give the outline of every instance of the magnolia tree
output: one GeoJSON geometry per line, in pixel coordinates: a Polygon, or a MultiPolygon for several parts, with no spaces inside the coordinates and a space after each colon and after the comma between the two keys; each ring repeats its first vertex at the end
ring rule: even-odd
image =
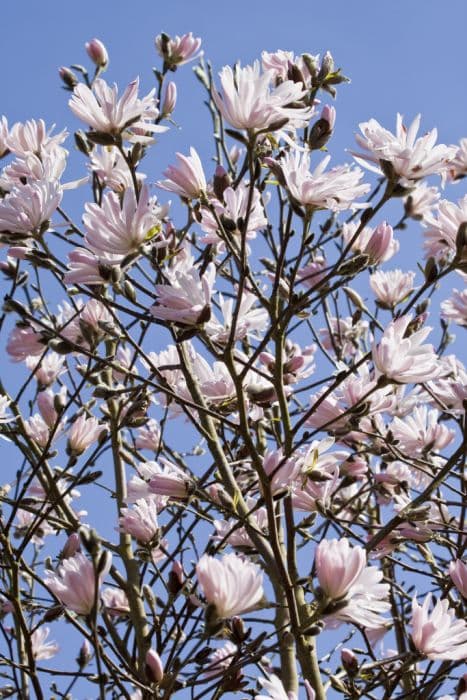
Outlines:
{"type": "Polygon", "coordinates": [[[361,124],[353,164],[330,167],[327,147],[337,114],[328,103],[345,79],[330,56],[265,51],[254,65],[224,67],[216,77],[202,58],[198,37],[159,35],[155,41],[162,65],[154,71],[156,87],[143,97],[137,79],[122,91],[101,79],[109,59],[104,45],[96,39],[85,45],[94,70],[78,66],[59,70],[77,126],[74,140],[82,159],[82,179],[68,183],[65,171],[71,137],[38,121],[1,125],[0,234],[3,248],[5,360],[0,402],[4,454],[0,529],[1,697],[200,698],[312,699],[337,698],[466,698],[467,599],[465,443],[466,369],[455,353],[450,325],[467,326],[467,196],[457,202],[442,198],[440,189],[467,175],[467,138],[458,147],[438,144],[436,129],[418,137],[419,117],[408,128],[398,114],[395,134],[373,119],[361,124]],[[204,161],[186,143],[162,175],[144,171],[145,158],[171,124],[178,90],[171,78],[181,65],[194,60],[213,126],[212,158],[204,161]],[[407,271],[402,248],[420,229],[423,249],[407,271]],[[66,191],[77,188],[72,207],[66,191]]]}

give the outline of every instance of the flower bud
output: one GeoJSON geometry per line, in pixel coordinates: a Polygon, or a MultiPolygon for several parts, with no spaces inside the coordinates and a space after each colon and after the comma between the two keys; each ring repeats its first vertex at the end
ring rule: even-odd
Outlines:
{"type": "Polygon", "coordinates": [[[69,536],[67,541],[64,546],[61,553],[61,558],[64,559],[74,556],[81,548],[81,541],[78,533],[74,532],[69,536]]]}
{"type": "Polygon", "coordinates": [[[341,661],[343,666],[345,670],[349,676],[353,677],[357,674],[359,666],[356,656],[352,650],[345,648],[341,649],[341,661]]]}
{"type": "Polygon", "coordinates": [[[171,115],[175,108],[177,100],[177,89],[176,84],[171,80],[167,85],[163,101],[162,103],[161,114],[163,118],[167,118],[171,115]]]}
{"type": "Polygon", "coordinates": [[[95,38],[85,44],[85,48],[87,53],[89,57],[98,68],[104,69],[108,65],[109,59],[108,53],[106,47],[99,39],[95,38]]]}
{"type": "Polygon", "coordinates": [[[164,671],[162,662],[158,653],[154,649],[150,649],[146,655],[146,671],[148,676],[152,682],[159,683],[163,679],[164,675],[164,671]]]}
{"type": "Polygon", "coordinates": [[[59,70],[59,75],[64,84],[68,89],[73,90],[76,85],[78,84],[78,80],[76,76],[73,71],[66,67],[62,66],[59,70]]]}
{"type": "Polygon", "coordinates": [[[79,651],[76,661],[81,671],[89,662],[92,658],[92,653],[91,648],[89,642],[85,639],[79,651]]]}

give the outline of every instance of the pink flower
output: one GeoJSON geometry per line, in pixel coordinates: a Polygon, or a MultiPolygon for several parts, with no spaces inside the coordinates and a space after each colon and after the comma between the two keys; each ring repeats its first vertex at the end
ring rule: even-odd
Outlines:
{"type": "Polygon", "coordinates": [[[455,586],[462,596],[462,597],[467,599],[467,564],[458,558],[457,560],[451,561],[449,567],[449,574],[455,586]]]}
{"type": "Polygon", "coordinates": [[[209,655],[209,663],[203,672],[203,675],[208,678],[220,675],[227,669],[230,667],[238,650],[237,646],[230,641],[227,641],[221,648],[217,649],[209,655]]]}
{"type": "Polygon", "coordinates": [[[163,468],[158,465],[151,475],[149,486],[150,492],[158,495],[167,497],[175,500],[179,499],[183,500],[187,498],[190,488],[192,484],[191,480],[185,472],[174,464],[165,459],[163,468]]]}
{"type": "Polygon", "coordinates": [[[213,243],[218,245],[221,250],[225,250],[225,243],[219,235],[219,220],[227,225],[226,221],[231,224],[226,230],[228,237],[235,237],[235,244],[239,247],[240,231],[249,240],[255,238],[258,230],[264,228],[268,222],[265,216],[260,194],[256,187],[250,194],[250,186],[242,181],[235,190],[231,187],[227,187],[223,193],[223,203],[214,198],[210,201],[211,208],[215,210],[218,220],[207,206],[202,207],[201,212],[202,216],[200,224],[203,231],[208,234],[201,239],[203,243],[213,243]]]}
{"type": "Polygon", "coordinates": [[[274,77],[274,73],[271,69],[261,73],[260,65],[257,60],[253,66],[246,66],[242,68],[237,65],[234,71],[230,66],[225,66],[220,73],[222,89],[221,95],[215,89],[212,96],[219,110],[226,121],[235,128],[255,131],[267,129],[276,130],[280,128],[290,129],[300,128],[307,124],[313,113],[312,108],[302,106],[292,107],[293,103],[299,103],[307,94],[302,84],[287,80],[276,86],[272,86],[271,82],[274,77]]]}
{"type": "Polygon", "coordinates": [[[327,262],[324,257],[319,256],[297,271],[297,279],[308,288],[312,289],[319,284],[326,275],[327,262]]]}
{"type": "Polygon", "coordinates": [[[414,288],[415,272],[403,272],[400,268],[386,272],[378,271],[370,276],[370,285],[380,306],[386,309],[392,309],[398,304],[405,300],[414,288]]]}
{"type": "Polygon", "coordinates": [[[467,289],[460,291],[454,288],[451,298],[441,303],[442,315],[445,318],[459,325],[467,327],[467,289]]]}
{"type": "Polygon", "coordinates": [[[426,252],[426,256],[432,256],[444,262],[449,261],[454,257],[457,251],[456,241],[459,227],[467,221],[467,194],[456,203],[446,200],[442,200],[439,204],[435,215],[430,215],[425,217],[425,223],[427,227],[424,233],[425,240],[424,245],[426,252]]]}
{"type": "Polygon", "coordinates": [[[94,38],[85,44],[85,48],[88,55],[95,65],[102,69],[106,67],[109,61],[109,58],[107,50],[104,44],[97,38],[94,38]]]}
{"type": "Polygon", "coordinates": [[[168,179],[157,182],[160,188],[177,194],[181,197],[189,199],[199,197],[206,192],[207,186],[206,179],[201,161],[198,154],[192,146],[190,149],[190,156],[185,156],[180,153],[176,153],[176,157],[178,162],[178,166],[172,165],[167,168],[163,174],[168,179]]]}
{"type": "Polygon", "coordinates": [[[56,181],[35,181],[29,184],[14,187],[0,202],[0,232],[12,235],[15,240],[21,237],[25,238],[43,233],[49,226],[51,217],[61,202],[63,192],[56,181]]]}
{"type": "Polygon", "coordinates": [[[99,587],[110,569],[111,563],[111,554],[106,550],[104,563],[99,564],[99,574],[97,575],[94,565],[80,551],[72,557],[65,559],[59,567],[57,572],[46,577],[45,584],[64,605],[79,615],[89,615],[96,602],[96,580],[99,587]]]}
{"type": "Polygon", "coordinates": [[[432,329],[428,327],[423,328],[407,336],[406,334],[408,327],[412,320],[411,316],[405,315],[391,322],[386,329],[379,344],[373,343],[372,354],[374,364],[379,373],[397,383],[405,384],[410,383],[420,383],[434,378],[440,374],[441,369],[432,345],[421,345],[432,329]]]}
{"type": "Polygon", "coordinates": [[[159,133],[165,131],[167,127],[162,127],[153,123],[159,113],[156,106],[155,89],[142,98],[138,97],[139,82],[138,78],[130,83],[119,100],[117,85],[110,87],[104,80],[99,78],[94,83],[92,89],[81,83],[76,86],[69,102],[70,108],[75,115],[97,132],[115,135],[122,134],[127,140],[134,141],[150,142],[151,138],[143,136],[135,136],[133,129],[139,129],[144,132],[159,133]]]}
{"type": "Polygon", "coordinates": [[[161,432],[159,422],[154,419],[149,419],[145,425],[138,429],[135,444],[136,448],[141,449],[147,449],[156,452],[161,448],[161,432]]]}
{"type": "Polygon", "coordinates": [[[278,491],[289,485],[296,476],[299,468],[296,461],[291,459],[286,459],[281,448],[276,450],[268,450],[263,457],[263,468],[270,480],[270,487],[273,494],[278,491]]]}
{"type": "Polygon", "coordinates": [[[26,367],[33,372],[38,384],[43,388],[53,384],[56,379],[64,372],[66,371],[63,367],[65,357],[54,352],[49,352],[46,356],[39,360],[37,356],[30,356],[25,358],[26,367]]]}
{"type": "Polygon", "coordinates": [[[406,416],[402,419],[395,417],[390,427],[395,439],[399,440],[400,448],[406,451],[410,456],[417,454],[426,455],[427,452],[439,452],[452,442],[456,434],[454,430],[448,428],[445,424],[440,421],[440,415],[439,411],[435,409],[429,410],[426,405],[414,407],[412,415],[406,416]]]}
{"type": "MultiPolygon", "coordinates": [[[[268,314],[266,310],[260,307],[254,307],[257,300],[256,295],[245,290],[241,297],[239,313],[235,320],[236,324],[233,336],[235,340],[244,338],[249,335],[257,335],[266,328],[268,320],[268,314]]],[[[232,298],[224,299],[223,295],[219,294],[218,302],[223,315],[223,323],[221,323],[215,318],[211,318],[204,328],[206,332],[214,341],[224,344],[230,339],[233,320],[233,312],[236,307],[237,300],[232,298]]]]}
{"type": "Polygon", "coordinates": [[[451,160],[455,155],[455,147],[442,144],[436,145],[437,133],[435,129],[423,136],[416,139],[420,124],[420,114],[416,117],[408,129],[403,125],[402,116],[398,114],[395,135],[385,129],[374,119],[359,125],[363,136],[356,135],[357,144],[364,149],[364,153],[355,154],[356,160],[370,169],[381,174],[381,170],[377,167],[367,164],[372,163],[379,165],[383,160],[390,163],[395,174],[404,180],[410,182],[418,180],[432,174],[441,174],[445,172],[451,160]]]}
{"type": "Polygon", "coordinates": [[[419,221],[425,219],[428,214],[429,216],[436,205],[440,197],[440,194],[437,187],[429,187],[424,183],[420,183],[415,189],[411,190],[409,195],[404,198],[404,206],[406,215],[411,218],[419,221]]]}
{"type": "MultiPolygon", "coordinates": [[[[103,187],[108,187],[114,191],[120,193],[127,189],[133,188],[133,182],[130,170],[121,153],[115,148],[108,146],[106,147],[95,147],[90,156],[90,160],[89,167],[92,173],[96,175],[103,187]]],[[[138,182],[142,182],[146,176],[140,172],[136,174],[138,182]]]]}
{"type": "Polygon", "coordinates": [[[112,618],[116,618],[126,616],[130,613],[130,609],[128,599],[126,593],[121,588],[115,587],[103,589],[101,596],[102,602],[107,612],[112,618]]]}
{"type": "Polygon", "coordinates": [[[252,609],[259,603],[263,596],[263,575],[257,565],[234,554],[227,554],[220,560],[205,554],[201,558],[196,567],[197,578],[208,603],[215,606],[218,618],[227,618],[244,613],[252,609]]]}
{"type": "Polygon", "coordinates": [[[216,268],[211,262],[201,277],[196,269],[192,269],[187,273],[174,271],[171,275],[171,284],[155,284],[155,290],[158,297],[157,303],[150,309],[152,314],[158,319],[185,325],[196,325],[208,321],[211,313],[211,297],[216,275],[216,268]]]}
{"type": "Polygon", "coordinates": [[[42,339],[41,335],[31,327],[15,326],[11,332],[7,343],[6,350],[12,361],[17,362],[25,360],[32,355],[37,357],[43,354],[46,349],[46,344],[42,339]]]}
{"type": "Polygon", "coordinates": [[[464,178],[467,174],[467,138],[461,138],[455,157],[451,161],[449,165],[449,169],[447,176],[448,181],[455,181],[464,178]]]}
{"type": "MultiPolygon", "coordinates": [[[[264,71],[273,71],[274,83],[279,84],[288,79],[290,75],[294,74],[303,78],[303,82],[307,88],[311,87],[311,75],[307,66],[302,56],[294,56],[293,51],[278,50],[270,53],[263,50],[261,56],[262,60],[262,64],[264,71]]],[[[314,59],[317,64],[319,56],[309,57],[314,59]]]]}
{"type": "Polygon", "coordinates": [[[329,209],[333,211],[340,211],[348,209],[357,209],[367,206],[354,202],[357,198],[362,196],[369,191],[369,185],[359,183],[364,173],[358,168],[353,168],[347,165],[335,167],[325,173],[325,170],[330,160],[330,156],[326,156],[314,170],[310,172],[310,153],[294,150],[289,152],[278,161],[287,188],[293,200],[311,210],[316,209],[329,209]]]}
{"type": "Polygon", "coordinates": [[[322,540],[316,548],[315,559],[316,572],[320,586],[326,596],[333,600],[345,597],[350,588],[358,579],[366,566],[366,554],[362,547],[351,547],[348,538],[343,538],[339,540],[322,540]]]}
{"type": "Polygon", "coordinates": [[[344,223],[342,229],[342,234],[344,242],[349,245],[352,240],[351,249],[357,252],[365,254],[369,256],[369,263],[375,265],[387,261],[397,253],[399,249],[399,242],[394,237],[392,227],[385,222],[383,222],[374,229],[365,226],[354,241],[354,239],[358,224],[354,223],[348,224],[344,223]]]}
{"type": "Polygon", "coordinates": [[[64,275],[64,282],[69,285],[80,284],[85,284],[90,286],[99,285],[104,285],[114,279],[118,279],[120,273],[118,263],[122,259],[121,255],[114,255],[102,253],[98,256],[84,248],[76,248],[68,254],[68,270],[64,275]]]}
{"type": "Polygon", "coordinates": [[[65,130],[53,136],[50,134],[53,130],[53,125],[48,131],[43,120],[31,120],[24,123],[19,122],[14,124],[10,131],[7,141],[8,148],[16,155],[22,157],[33,154],[42,156],[44,153],[56,152],[57,147],[65,140],[68,134],[65,130]]]}
{"type": "Polygon", "coordinates": [[[47,636],[48,638],[51,629],[47,626],[42,626],[35,629],[31,636],[30,640],[33,654],[35,660],[44,660],[49,659],[56,655],[59,650],[59,645],[55,642],[46,642],[47,636]]]}
{"type": "Polygon", "coordinates": [[[105,431],[105,426],[99,423],[98,419],[92,416],[88,418],[83,412],[73,423],[68,433],[68,438],[67,451],[72,454],[77,455],[81,454],[92,444],[98,440],[103,431],[105,431]]]}
{"type": "Polygon", "coordinates": [[[121,509],[122,516],[119,519],[120,527],[120,531],[129,534],[139,542],[146,544],[150,543],[158,535],[160,530],[158,520],[156,503],[154,499],[143,499],[145,498],[136,501],[135,505],[131,508],[125,508],[121,509]]]}
{"type": "Polygon", "coordinates": [[[194,37],[192,32],[180,36],[176,36],[172,38],[165,34],[161,34],[156,37],[155,42],[156,48],[159,54],[164,60],[170,70],[175,70],[177,67],[199,58],[203,53],[200,49],[202,41],[201,38],[194,37]]]}
{"type": "Polygon", "coordinates": [[[96,254],[125,256],[134,251],[138,250],[143,243],[150,240],[160,232],[162,227],[162,218],[167,214],[167,207],[158,207],[155,198],[150,198],[148,188],[143,186],[138,202],[133,189],[127,189],[124,194],[122,204],[118,196],[114,192],[106,193],[103,198],[101,206],[93,203],[86,204],[83,219],[86,229],[85,241],[96,254]]]}
{"type": "Polygon", "coordinates": [[[445,599],[437,601],[430,614],[429,610],[432,600],[432,595],[428,594],[420,607],[415,597],[412,603],[412,631],[411,636],[415,648],[430,660],[445,660],[454,661],[467,659],[467,625],[465,620],[456,618],[456,613],[449,605],[449,601],[445,599]]]}

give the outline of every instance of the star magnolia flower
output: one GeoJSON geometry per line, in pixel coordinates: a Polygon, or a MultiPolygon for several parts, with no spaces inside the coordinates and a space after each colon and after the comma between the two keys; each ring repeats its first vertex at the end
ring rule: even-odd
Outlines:
{"type": "Polygon", "coordinates": [[[157,420],[150,418],[146,424],[138,429],[135,441],[135,447],[138,449],[147,449],[156,452],[162,447],[161,436],[161,431],[159,422],[157,420]]]}
{"type": "Polygon", "coordinates": [[[404,198],[404,207],[406,215],[415,220],[421,221],[428,215],[429,215],[437,204],[440,197],[439,191],[437,187],[430,187],[423,183],[419,183],[415,189],[411,190],[409,195],[404,198]]]}
{"type": "Polygon", "coordinates": [[[244,227],[247,211],[249,212],[244,235],[249,240],[255,238],[258,230],[265,227],[269,221],[265,216],[260,194],[255,187],[251,197],[249,184],[241,182],[235,191],[232,187],[227,187],[223,193],[224,204],[213,198],[210,202],[211,207],[216,211],[217,219],[208,207],[202,207],[201,212],[202,216],[200,226],[207,235],[202,238],[202,242],[207,244],[211,243],[218,244],[221,250],[225,248],[225,244],[219,235],[219,220],[223,223],[227,221],[233,223],[234,231],[226,227],[227,236],[239,236],[240,232],[244,227]]]}
{"type": "MultiPolygon", "coordinates": [[[[291,71],[298,71],[303,80],[307,88],[311,87],[311,75],[307,66],[302,56],[295,56],[292,51],[277,50],[276,52],[271,53],[263,51],[261,55],[263,70],[272,70],[274,73],[274,81],[277,85],[288,79],[291,71]]],[[[320,56],[314,56],[315,61],[317,64],[320,56]]]]}
{"type": "Polygon", "coordinates": [[[130,83],[119,100],[117,85],[110,87],[104,80],[99,78],[94,83],[92,89],[81,83],[76,86],[69,102],[70,108],[75,115],[97,132],[110,134],[115,136],[125,131],[125,137],[131,140],[147,142],[152,140],[148,137],[134,135],[133,130],[138,129],[144,132],[159,133],[166,131],[166,128],[153,123],[159,113],[156,106],[155,89],[151,90],[144,98],[138,98],[139,78],[130,83]]]}
{"type": "Polygon", "coordinates": [[[446,319],[453,321],[459,325],[467,327],[467,289],[460,291],[453,289],[453,293],[450,299],[444,301],[441,305],[442,313],[441,315],[446,319]]]}
{"type": "Polygon", "coordinates": [[[410,383],[420,383],[436,377],[440,374],[441,369],[432,345],[421,345],[432,329],[428,327],[419,330],[407,337],[405,334],[412,319],[411,316],[405,315],[391,322],[386,329],[379,344],[373,343],[372,354],[375,367],[380,374],[397,383],[405,384],[410,383]]]}
{"type": "Polygon", "coordinates": [[[201,38],[193,36],[192,32],[180,36],[170,37],[165,34],[161,34],[156,37],[155,42],[156,48],[159,54],[168,66],[170,70],[174,70],[179,66],[183,65],[200,57],[203,53],[200,49],[202,41],[201,38]]]}
{"type": "Polygon", "coordinates": [[[359,184],[363,174],[361,168],[353,168],[347,165],[335,167],[325,173],[325,170],[330,160],[330,155],[324,158],[314,171],[310,172],[310,153],[295,151],[289,152],[278,161],[287,188],[291,196],[295,201],[309,209],[328,209],[336,211],[366,207],[366,204],[359,204],[354,201],[369,191],[370,186],[366,184],[359,184]]]}
{"type": "Polygon", "coordinates": [[[432,256],[443,261],[449,261],[456,255],[456,241],[459,227],[467,221],[467,194],[456,203],[445,200],[441,200],[436,210],[435,215],[430,215],[425,218],[426,229],[424,233],[424,246],[427,257],[432,256]]]}
{"type": "Polygon", "coordinates": [[[117,194],[113,192],[104,194],[101,206],[93,203],[86,203],[83,219],[86,229],[85,241],[96,254],[127,256],[131,252],[138,250],[143,243],[151,239],[160,232],[163,218],[167,212],[167,207],[158,207],[155,198],[150,198],[148,188],[143,186],[138,202],[133,189],[125,190],[122,205],[117,194]]]}
{"type": "Polygon", "coordinates": [[[139,542],[144,543],[149,543],[159,534],[159,527],[156,503],[154,499],[143,499],[136,500],[135,505],[131,508],[121,508],[122,515],[119,519],[120,527],[120,531],[129,534],[139,542]]]}
{"type": "Polygon", "coordinates": [[[461,138],[455,157],[451,161],[449,165],[449,170],[447,174],[447,181],[455,181],[461,179],[467,175],[467,138],[461,138]]]}
{"type": "Polygon", "coordinates": [[[409,128],[405,127],[402,121],[403,117],[398,113],[395,135],[385,129],[374,119],[370,120],[359,125],[363,136],[356,135],[357,144],[364,149],[364,153],[353,154],[357,161],[375,172],[381,174],[380,168],[368,164],[375,163],[379,165],[381,161],[388,161],[391,165],[394,173],[405,181],[412,182],[433,174],[441,174],[446,171],[451,160],[455,155],[456,147],[440,144],[435,146],[437,135],[436,129],[417,139],[421,116],[416,117],[409,128]]]}
{"type": "Polygon", "coordinates": [[[40,359],[36,356],[30,356],[25,358],[26,367],[32,372],[41,388],[51,385],[62,373],[66,371],[63,366],[65,357],[54,352],[48,352],[46,356],[40,359]]]}
{"type": "Polygon", "coordinates": [[[432,600],[432,595],[428,594],[420,607],[415,597],[413,600],[411,625],[412,629],[411,636],[415,648],[430,660],[445,660],[452,661],[463,660],[467,658],[467,624],[465,620],[456,618],[455,611],[450,607],[448,599],[438,600],[430,614],[429,610],[432,600]]]}
{"type": "Polygon", "coordinates": [[[88,418],[83,412],[73,423],[68,433],[68,438],[67,451],[72,454],[79,455],[83,453],[93,442],[97,441],[100,436],[106,427],[99,423],[98,419],[92,416],[88,418]]]}
{"type": "Polygon", "coordinates": [[[38,120],[30,120],[23,123],[19,122],[14,124],[11,129],[7,139],[7,145],[9,150],[16,155],[22,157],[29,155],[41,155],[45,152],[54,152],[66,138],[68,134],[65,130],[53,136],[50,134],[53,130],[54,126],[47,130],[45,123],[42,119],[38,120]]]}
{"type": "Polygon", "coordinates": [[[122,255],[114,255],[101,253],[99,256],[84,248],[76,248],[68,254],[68,269],[64,276],[64,282],[69,285],[80,284],[85,284],[90,286],[97,285],[104,285],[113,279],[118,278],[120,274],[119,269],[119,263],[122,259],[122,255]]]}
{"type": "Polygon", "coordinates": [[[187,274],[175,272],[171,276],[171,284],[161,284],[155,285],[155,290],[158,297],[157,303],[150,309],[152,314],[158,319],[185,325],[195,325],[208,321],[210,316],[211,297],[216,275],[216,270],[214,264],[210,262],[204,274],[200,277],[198,271],[193,269],[187,274]]]}
{"type": "Polygon", "coordinates": [[[389,609],[390,605],[386,600],[389,594],[389,585],[380,583],[383,575],[376,567],[366,566],[366,553],[362,547],[351,547],[347,538],[329,541],[323,539],[316,549],[315,560],[316,571],[320,585],[325,595],[333,601],[346,598],[348,602],[344,607],[340,607],[334,612],[325,613],[328,626],[332,627],[338,625],[342,622],[352,622],[370,629],[375,629],[385,622],[379,615],[389,609]]]}
{"type": "Polygon", "coordinates": [[[221,559],[217,559],[208,555],[203,555],[196,566],[197,577],[207,602],[215,606],[218,617],[223,619],[244,613],[252,609],[259,603],[263,596],[263,574],[258,566],[234,554],[227,554],[221,559]]]}
{"type": "Polygon", "coordinates": [[[419,454],[426,454],[427,451],[432,452],[434,451],[439,452],[454,440],[456,432],[448,427],[440,421],[440,412],[436,409],[428,410],[426,405],[414,407],[412,415],[406,416],[402,419],[395,417],[390,427],[395,439],[399,440],[400,449],[407,451],[410,455],[419,454]]]}
{"type": "Polygon", "coordinates": [[[365,226],[355,239],[355,234],[358,227],[358,223],[344,223],[342,227],[342,234],[344,242],[348,245],[351,244],[351,249],[357,252],[365,254],[369,256],[369,263],[375,265],[387,261],[397,253],[399,249],[399,243],[394,237],[392,227],[385,222],[383,222],[374,229],[365,226]]]}
{"type": "Polygon", "coordinates": [[[119,617],[128,615],[130,612],[129,602],[126,593],[121,588],[115,587],[110,588],[106,588],[103,590],[101,595],[102,601],[107,613],[112,617],[119,617]]]}
{"type": "Polygon", "coordinates": [[[25,237],[41,233],[44,226],[48,227],[50,218],[61,202],[62,192],[58,182],[36,181],[29,184],[14,187],[0,202],[0,232],[19,235],[25,237]]]}
{"type": "Polygon", "coordinates": [[[93,608],[96,601],[96,578],[98,588],[111,568],[111,556],[108,550],[105,554],[105,560],[97,577],[94,565],[80,551],[72,557],[65,559],[59,567],[57,572],[46,577],[45,584],[65,606],[80,615],[88,615],[93,608]]]}
{"type": "Polygon", "coordinates": [[[55,642],[46,642],[47,636],[48,638],[51,629],[47,626],[41,626],[34,631],[31,635],[30,641],[31,641],[32,652],[35,660],[44,660],[52,658],[59,650],[59,645],[55,642]]]}
{"type": "MultiPolygon", "coordinates": [[[[242,339],[249,335],[255,335],[265,330],[268,320],[268,314],[266,310],[260,307],[253,308],[257,300],[256,295],[247,291],[243,291],[240,303],[240,309],[237,317],[233,336],[235,340],[242,339]]],[[[224,299],[223,295],[219,294],[219,306],[223,316],[223,323],[220,323],[216,318],[212,318],[206,325],[205,330],[208,335],[214,340],[219,343],[225,343],[230,339],[233,317],[233,313],[236,306],[236,300],[231,298],[224,299]]]]}
{"type": "Polygon", "coordinates": [[[378,271],[371,275],[369,282],[379,304],[382,308],[391,309],[408,297],[409,294],[413,291],[414,287],[415,272],[404,272],[399,269],[388,271],[378,271]]]}
{"type": "Polygon", "coordinates": [[[209,662],[202,674],[207,678],[213,677],[221,674],[231,665],[238,650],[237,646],[230,641],[227,641],[221,648],[217,649],[209,655],[209,662]]]}
{"type": "MultiPolygon", "coordinates": [[[[96,147],[90,156],[89,168],[98,178],[103,187],[108,187],[116,192],[122,192],[133,187],[132,176],[127,164],[119,151],[116,148],[108,147],[96,147]]],[[[136,176],[139,182],[145,179],[145,175],[137,172],[136,176]]]]}
{"type": "Polygon", "coordinates": [[[351,547],[348,538],[343,538],[339,540],[322,540],[316,548],[315,559],[316,572],[320,586],[327,597],[333,600],[345,597],[350,588],[357,580],[366,566],[366,554],[362,547],[351,547]]]}
{"type": "Polygon", "coordinates": [[[307,94],[302,84],[287,80],[274,87],[271,83],[274,77],[274,71],[268,70],[262,73],[259,62],[257,61],[251,66],[246,66],[242,68],[237,65],[234,71],[230,66],[225,66],[220,73],[222,89],[222,95],[213,89],[213,98],[219,110],[226,121],[235,128],[239,129],[256,130],[270,129],[275,130],[281,128],[290,129],[305,127],[313,114],[313,108],[307,107],[293,107],[289,105],[300,102],[307,94]]]}
{"type": "Polygon", "coordinates": [[[193,198],[197,198],[206,192],[207,186],[206,179],[201,161],[197,152],[192,146],[190,149],[190,156],[185,156],[180,153],[176,153],[176,157],[178,161],[178,166],[172,165],[167,168],[163,174],[167,179],[157,183],[160,188],[164,190],[176,193],[181,197],[189,199],[193,198]]]}

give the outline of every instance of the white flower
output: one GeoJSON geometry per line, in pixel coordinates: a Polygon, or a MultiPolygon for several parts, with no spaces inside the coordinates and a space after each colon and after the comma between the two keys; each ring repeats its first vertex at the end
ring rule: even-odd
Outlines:
{"type": "Polygon", "coordinates": [[[353,168],[349,165],[337,166],[326,172],[324,172],[330,160],[330,156],[326,156],[314,170],[310,172],[310,153],[294,150],[289,152],[278,161],[288,190],[292,198],[301,205],[311,209],[328,209],[335,211],[361,208],[368,205],[354,202],[369,191],[369,184],[359,184],[364,172],[359,168],[353,168]]]}
{"type": "Polygon", "coordinates": [[[263,575],[259,567],[249,561],[234,554],[227,554],[221,559],[217,559],[208,555],[203,555],[196,566],[196,571],[199,583],[206,599],[210,604],[214,605],[218,618],[227,618],[244,613],[252,609],[259,603],[263,596],[263,575]]]}
{"type": "Polygon", "coordinates": [[[442,174],[447,170],[448,166],[456,151],[455,147],[441,144],[435,145],[437,138],[437,130],[435,129],[416,139],[420,124],[421,116],[416,117],[408,129],[402,122],[403,116],[398,113],[397,118],[395,135],[385,129],[374,119],[370,120],[359,125],[363,136],[356,135],[357,144],[364,149],[364,153],[355,154],[356,161],[381,175],[381,169],[368,163],[374,163],[379,165],[382,160],[390,163],[395,174],[408,182],[412,182],[433,174],[442,174]]]}

